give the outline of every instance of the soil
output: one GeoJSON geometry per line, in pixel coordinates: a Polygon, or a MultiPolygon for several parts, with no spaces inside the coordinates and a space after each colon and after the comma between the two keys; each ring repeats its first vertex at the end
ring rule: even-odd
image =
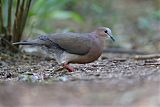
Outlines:
{"type": "Polygon", "coordinates": [[[41,57],[30,55],[22,54],[14,55],[14,57],[7,56],[7,54],[1,54],[0,59],[0,80],[1,84],[0,91],[0,107],[36,107],[34,106],[41,107],[64,106],[86,106],[84,107],[100,106],[111,107],[109,106],[124,107],[160,107],[160,65],[156,63],[147,63],[149,62],[153,62],[156,60],[134,60],[132,55],[118,54],[103,54],[101,58],[93,63],[85,64],[71,64],[71,66],[75,68],[75,72],[69,72],[58,65],[54,60],[47,57],[41,57]]]}

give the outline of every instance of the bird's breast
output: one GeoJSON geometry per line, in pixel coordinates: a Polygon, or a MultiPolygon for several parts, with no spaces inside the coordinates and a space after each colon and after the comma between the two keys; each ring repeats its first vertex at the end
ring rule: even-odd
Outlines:
{"type": "Polygon", "coordinates": [[[71,63],[77,63],[81,64],[88,63],[92,62],[96,60],[101,56],[103,49],[103,41],[102,41],[98,38],[99,39],[94,39],[92,45],[92,46],[87,54],[83,55],[73,55],[70,61],[68,62],[71,63]]]}
{"type": "Polygon", "coordinates": [[[99,40],[100,41],[96,40],[98,41],[94,41],[94,42],[91,49],[90,50],[88,54],[89,55],[87,55],[90,60],[90,62],[97,60],[101,55],[103,50],[103,42],[99,40]]]}

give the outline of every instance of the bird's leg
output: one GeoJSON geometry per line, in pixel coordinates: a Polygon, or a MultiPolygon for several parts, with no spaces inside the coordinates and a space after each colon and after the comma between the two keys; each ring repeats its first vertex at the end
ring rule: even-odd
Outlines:
{"type": "Polygon", "coordinates": [[[74,72],[75,71],[73,67],[72,67],[67,64],[63,64],[64,68],[65,68],[70,72],[74,72]]]}

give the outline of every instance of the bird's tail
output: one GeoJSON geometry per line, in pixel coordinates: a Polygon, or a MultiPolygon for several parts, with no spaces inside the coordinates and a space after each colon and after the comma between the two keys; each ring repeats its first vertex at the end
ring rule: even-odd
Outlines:
{"type": "Polygon", "coordinates": [[[16,42],[11,44],[16,45],[32,45],[37,46],[42,45],[42,44],[35,42],[21,41],[23,42],[16,42]]]}

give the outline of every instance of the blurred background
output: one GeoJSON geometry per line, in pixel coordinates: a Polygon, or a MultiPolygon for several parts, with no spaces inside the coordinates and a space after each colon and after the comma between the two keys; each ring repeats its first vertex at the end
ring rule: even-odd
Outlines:
{"type": "Polygon", "coordinates": [[[111,28],[114,35],[116,39],[116,42],[108,41],[107,43],[107,47],[112,47],[128,49],[133,49],[142,51],[153,52],[158,52],[160,49],[160,10],[160,0],[88,0],[49,0],[46,1],[42,0],[33,0],[29,13],[29,15],[25,30],[23,34],[23,39],[26,39],[34,37],[38,34],[52,33],[57,32],[66,32],[70,31],[75,32],[89,32],[93,30],[99,26],[105,26],[111,28]]]}
{"type": "MultiPolygon", "coordinates": [[[[134,105],[136,105],[131,107],[160,107],[159,83],[160,79],[159,59],[154,61],[143,60],[132,60],[126,55],[107,54],[107,57],[104,57],[96,62],[90,64],[80,65],[74,65],[77,71],[72,73],[59,72],[55,71],[55,61],[45,58],[45,59],[35,56],[30,56],[21,53],[9,56],[7,53],[8,49],[12,52],[19,52],[18,47],[14,46],[12,43],[37,37],[40,34],[48,34],[58,32],[90,32],[100,26],[108,27],[111,29],[116,41],[106,40],[106,48],[111,49],[132,51],[130,50],[147,53],[160,53],[160,0],[0,0],[0,86],[0,107],[25,107],[22,105],[28,105],[28,107],[40,107],[50,105],[60,105],[75,104],[85,104],[89,106],[102,104],[117,105],[114,107],[127,107],[134,105]],[[37,83],[35,84],[22,84],[14,85],[15,81],[27,83],[37,83]],[[38,83],[46,83],[46,85],[40,84],[38,83]],[[8,84],[7,82],[12,82],[8,84]]],[[[32,48],[29,47],[28,50],[32,48]]]]}

